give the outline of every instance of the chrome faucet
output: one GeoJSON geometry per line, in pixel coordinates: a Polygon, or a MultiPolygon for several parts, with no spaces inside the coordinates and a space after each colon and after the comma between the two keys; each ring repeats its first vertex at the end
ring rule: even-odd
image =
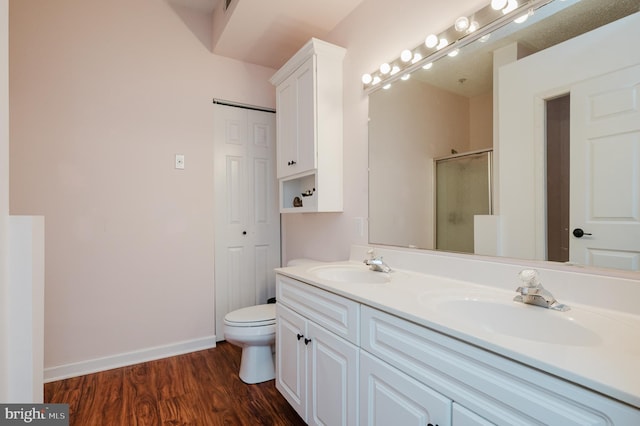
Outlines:
{"type": "Polygon", "coordinates": [[[562,311],[566,311],[570,309],[570,307],[559,303],[548,290],[546,290],[538,280],[538,274],[536,270],[526,269],[519,272],[519,276],[523,283],[524,284],[516,289],[519,294],[515,296],[513,300],[519,302],[539,306],[550,309],[562,311]]]}
{"type": "Polygon", "coordinates": [[[392,271],[390,267],[383,262],[382,256],[375,257],[373,248],[368,251],[370,258],[364,260],[363,262],[370,267],[371,270],[379,272],[383,272],[388,273],[392,271]]]}

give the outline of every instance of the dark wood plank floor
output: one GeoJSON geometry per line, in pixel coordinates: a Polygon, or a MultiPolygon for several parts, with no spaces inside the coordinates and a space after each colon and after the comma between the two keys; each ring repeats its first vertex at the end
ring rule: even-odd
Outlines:
{"type": "Polygon", "coordinates": [[[44,395],[46,403],[68,403],[70,412],[70,426],[117,425],[137,426],[148,425],[252,425],[305,425],[302,420],[275,388],[274,381],[251,385],[244,384],[239,378],[240,349],[226,342],[221,342],[212,349],[49,383],[45,384],[44,395]]]}

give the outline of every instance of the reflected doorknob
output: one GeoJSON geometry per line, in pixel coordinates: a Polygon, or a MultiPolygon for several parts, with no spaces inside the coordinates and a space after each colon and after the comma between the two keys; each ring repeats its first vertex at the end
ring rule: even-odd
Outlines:
{"type": "Polygon", "coordinates": [[[587,235],[591,236],[593,234],[584,232],[581,228],[577,228],[575,229],[574,229],[572,233],[573,233],[574,237],[579,238],[584,237],[582,236],[587,235]]]}

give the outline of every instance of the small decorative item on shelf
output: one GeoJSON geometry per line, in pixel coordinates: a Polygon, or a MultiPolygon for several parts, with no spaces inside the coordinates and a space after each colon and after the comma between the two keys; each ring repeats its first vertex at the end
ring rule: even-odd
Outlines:
{"type": "Polygon", "coordinates": [[[313,189],[302,192],[301,195],[304,197],[312,196],[315,191],[315,188],[313,188],[313,189]]]}
{"type": "Polygon", "coordinates": [[[302,200],[301,198],[296,196],[293,200],[293,207],[302,207],[303,205],[302,200]]]}

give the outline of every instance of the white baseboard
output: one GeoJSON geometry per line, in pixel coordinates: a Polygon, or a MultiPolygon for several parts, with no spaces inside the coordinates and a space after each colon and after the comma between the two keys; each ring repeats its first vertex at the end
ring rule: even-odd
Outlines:
{"type": "Polygon", "coordinates": [[[107,370],[183,354],[216,347],[216,340],[215,336],[208,337],[161,346],[125,353],[63,365],[45,368],[44,373],[44,383],[75,377],[107,370]]]}

